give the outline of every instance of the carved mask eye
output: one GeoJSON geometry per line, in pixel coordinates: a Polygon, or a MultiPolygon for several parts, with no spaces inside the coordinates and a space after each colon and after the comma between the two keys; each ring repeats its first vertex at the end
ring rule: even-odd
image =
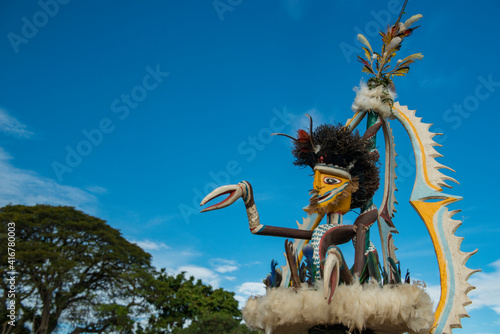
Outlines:
{"type": "Polygon", "coordinates": [[[332,185],[336,184],[341,183],[341,180],[337,179],[338,178],[328,177],[324,177],[323,181],[325,184],[332,185]]]}

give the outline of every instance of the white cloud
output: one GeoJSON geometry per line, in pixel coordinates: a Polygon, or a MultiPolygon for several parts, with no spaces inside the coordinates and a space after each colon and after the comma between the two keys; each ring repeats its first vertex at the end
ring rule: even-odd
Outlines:
{"type": "Polygon", "coordinates": [[[104,194],[108,192],[109,191],[105,188],[99,186],[93,185],[89,186],[88,185],[85,189],[92,193],[97,194],[104,194]]]}
{"type": "Polygon", "coordinates": [[[220,285],[221,278],[218,274],[207,268],[193,265],[186,266],[182,266],[178,268],[176,272],[178,273],[182,272],[186,272],[186,277],[192,276],[198,279],[202,280],[203,283],[211,285],[214,288],[218,288],[220,285]]]}
{"type": "Polygon", "coordinates": [[[143,240],[145,241],[130,241],[136,244],[145,250],[155,250],[166,249],[170,249],[170,247],[163,243],[160,243],[148,240],[143,240]]]}
{"type": "MultiPolygon", "coordinates": [[[[472,304],[465,308],[469,312],[475,309],[479,309],[484,307],[492,309],[495,312],[500,315],[500,286],[498,283],[498,277],[500,274],[500,259],[488,265],[494,269],[494,271],[489,273],[483,272],[476,273],[467,281],[477,288],[468,293],[468,297],[472,300],[472,304]]],[[[437,307],[441,293],[440,285],[427,285],[425,289],[433,301],[434,309],[437,307]]]]}
{"type": "Polygon", "coordinates": [[[17,119],[12,116],[5,110],[0,108],[0,131],[8,135],[27,138],[31,137],[34,133],[28,130],[27,131],[27,126],[18,121],[17,119]]]}
{"type": "Polygon", "coordinates": [[[239,267],[232,265],[221,265],[214,269],[214,270],[220,273],[226,273],[233,272],[239,269],[237,268],[239,267]]]}
{"type": "MultiPolygon", "coordinates": [[[[295,130],[302,129],[309,132],[310,126],[310,121],[309,117],[305,116],[307,114],[311,116],[313,121],[313,130],[319,125],[326,123],[325,117],[323,115],[318,109],[313,108],[302,114],[298,115],[293,115],[291,127],[295,130]]],[[[291,134],[289,135],[295,136],[295,134],[291,134]]]]}
{"type": "Polygon", "coordinates": [[[219,258],[215,258],[210,260],[210,264],[216,272],[221,273],[228,273],[233,272],[239,269],[239,266],[238,266],[236,261],[219,258]]]}
{"type": "Polygon", "coordinates": [[[436,310],[441,294],[441,286],[439,285],[427,285],[425,288],[425,290],[429,295],[430,296],[432,301],[433,301],[434,310],[436,310]]]}
{"type": "Polygon", "coordinates": [[[467,308],[470,310],[486,307],[490,308],[495,312],[500,315],[500,286],[498,283],[498,278],[500,274],[500,259],[499,259],[489,265],[495,270],[489,273],[485,272],[480,272],[475,274],[469,279],[469,283],[477,288],[468,294],[473,303],[467,308]]]}
{"type": "MultiPolygon", "coordinates": [[[[197,265],[189,264],[185,264],[178,266],[162,266],[162,268],[166,268],[167,272],[173,275],[183,272],[185,272],[186,279],[192,276],[196,279],[200,279],[205,284],[211,285],[215,289],[219,288],[223,280],[229,281],[233,281],[238,278],[234,276],[230,276],[220,275],[224,272],[218,272],[213,269],[197,265]]],[[[165,257],[172,258],[172,250],[167,250],[161,254],[165,257]]],[[[224,262],[235,263],[235,261],[228,260],[222,259],[213,259],[209,262],[216,260],[218,262],[224,262]]],[[[153,261],[158,258],[157,254],[153,254],[153,261]]],[[[179,263],[184,263],[188,262],[188,260],[176,262],[179,263]]]]}
{"type": "MultiPolygon", "coordinates": [[[[192,249],[188,247],[185,248],[178,246],[163,244],[164,246],[160,243],[147,240],[141,240],[145,246],[150,246],[151,248],[147,250],[152,256],[152,265],[158,269],[165,268],[170,274],[175,274],[180,271],[176,269],[180,266],[186,266],[193,262],[193,260],[203,255],[203,254],[195,249],[192,249]]],[[[129,241],[137,243],[133,237],[126,237],[129,241]]]]}
{"type": "Polygon", "coordinates": [[[245,282],[236,288],[235,294],[235,298],[239,303],[240,308],[243,308],[247,301],[249,297],[254,296],[261,296],[266,294],[266,290],[265,286],[263,282],[245,282]]]}
{"type": "Polygon", "coordinates": [[[81,189],[74,187],[62,185],[49,178],[41,176],[34,172],[29,170],[18,169],[12,165],[10,161],[12,157],[0,147],[0,176],[2,179],[2,185],[0,188],[0,205],[15,204],[31,205],[40,204],[45,204],[69,206],[73,206],[89,213],[95,213],[95,207],[97,204],[97,198],[93,195],[81,189]]]}
{"type": "Polygon", "coordinates": [[[263,295],[267,292],[265,286],[263,282],[246,282],[237,287],[236,292],[237,292],[244,295],[250,296],[259,295],[263,295]]]}

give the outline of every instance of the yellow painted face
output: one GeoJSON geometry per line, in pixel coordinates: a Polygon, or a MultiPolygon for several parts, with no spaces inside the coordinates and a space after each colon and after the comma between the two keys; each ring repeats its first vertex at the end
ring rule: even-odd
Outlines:
{"type": "Polygon", "coordinates": [[[335,167],[317,165],[314,170],[314,180],[313,187],[318,192],[317,203],[317,208],[323,209],[327,208],[328,213],[337,213],[344,214],[348,212],[350,208],[351,196],[350,192],[347,196],[339,196],[347,187],[351,181],[350,176],[348,173],[335,167]]]}

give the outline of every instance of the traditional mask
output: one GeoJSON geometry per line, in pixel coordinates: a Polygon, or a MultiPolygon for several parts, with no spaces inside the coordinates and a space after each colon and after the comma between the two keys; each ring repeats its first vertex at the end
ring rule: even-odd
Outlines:
{"type": "Polygon", "coordinates": [[[352,187],[349,187],[351,180],[351,176],[348,172],[341,168],[318,163],[314,168],[314,176],[313,191],[314,195],[311,199],[311,208],[315,211],[321,211],[327,213],[337,213],[344,214],[348,212],[350,208],[352,187]]]}

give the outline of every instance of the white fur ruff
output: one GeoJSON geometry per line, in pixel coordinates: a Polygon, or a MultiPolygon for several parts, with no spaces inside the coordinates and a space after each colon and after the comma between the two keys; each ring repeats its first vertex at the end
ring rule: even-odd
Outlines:
{"type": "Polygon", "coordinates": [[[369,89],[365,82],[361,82],[359,87],[355,87],[356,95],[352,108],[354,112],[365,110],[372,110],[376,112],[380,117],[392,119],[395,117],[392,114],[392,108],[390,104],[381,101],[386,98],[391,98],[393,101],[396,97],[396,94],[390,91],[386,90],[383,86],[379,86],[373,89],[369,89]]]}
{"type": "Polygon", "coordinates": [[[243,310],[243,316],[246,324],[252,328],[275,334],[281,333],[298,334],[307,333],[307,329],[317,325],[340,324],[347,326],[350,330],[368,328],[378,333],[393,334],[399,334],[407,332],[414,334],[428,333],[434,322],[433,306],[430,297],[421,286],[410,284],[386,285],[382,287],[376,284],[365,284],[341,285],[337,287],[334,297],[329,306],[321,288],[323,282],[318,282],[318,289],[301,288],[297,293],[291,288],[281,288],[269,289],[266,296],[251,297],[243,310]]]}

